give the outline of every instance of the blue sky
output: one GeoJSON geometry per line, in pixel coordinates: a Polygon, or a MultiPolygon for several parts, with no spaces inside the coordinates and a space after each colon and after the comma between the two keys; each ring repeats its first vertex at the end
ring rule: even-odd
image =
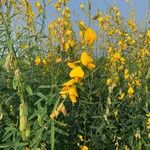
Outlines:
{"type": "MultiPolygon", "coordinates": [[[[136,12],[136,19],[140,22],[144,20],[145,20],[146,15],[148,10],[148,0],[133,0],[134,5],[136,12]]],[[[91,0],[93,4],[93,6],[103,11],[105,11],[107,9],[108,5],[110,5],[114,4],[114,0],[91,0]]],[[[121,12],[124,17],[129,16],[129,5],[124,1],[126,0],[116,0],[116,2],[118,6],[119,7],[121,12]]],[[[74,10],[75,12],[79,12],[79,7],[80,3],[88,4],[87,3],[88,0],[70,0],[70,5],[73,11],[74,10]]]]}
{"type": "MultiPolygon", "coordinates": [[[[136,15],[136,19],[141,25],[146,19],[146,15],[148,11],[148,0],[133,0],[134,5],[132,6],[135,7],[136,15]]],[[[69,0],[69,5],[73,13],[74,19],[81,18],[79,19],[85,18],[84,14],[83,14],[79,8],[79,7],[82,2],[85,6],[86,8],[88,1],[89,0],[69,0]]],[[[99,9],[104,12],[107,8],[108,6],[114,4],[114,0],[91,0],[92,4],[92,11],[94,15],[94,10],[99,9]]],[[[116,0],[116,3],[120,9],[121,12],[124,17],[128,17],[129,15],[129,7],[128,3],[125,2],[125,0],[116,0]]],[[[54,10],[53,9],[51,6],[48,6],[47,11],[47,17],[49,22],[53,18],[52,14],[54,10]]],[[[38,0],[28,0],[32,3],[36,2],[38,0]]],[[[54,1],[57,2],[57,0],[54,1]]],[[[47,1],[49,0],[45,0],[47,1]]]]}

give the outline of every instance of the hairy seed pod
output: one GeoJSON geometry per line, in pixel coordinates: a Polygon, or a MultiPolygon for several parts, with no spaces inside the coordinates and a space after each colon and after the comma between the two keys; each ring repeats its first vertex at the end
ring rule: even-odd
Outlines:
{"type": "Polygon", "coordinates": [[[21,74],[20,70],[17,68],[14,73],[15,73],[15,78],[16,80],[20,80],[21,74]]]}
{"type": "Polygon", "coordinates": [[[4,66],[5,69],[9,72],[15,69],[16,63],[15,59],[12,53],[11,52],[7,54],[9,55],[6,56],[6,60],[4,66]]]}
{"type": "Polygon", "coordinates": [[[25,141],[27,140],[26,134],[26,130],[23,130],[22,133],[22,140],[25,141]]]}
{"type": "Polygon", "coordinates": [[[25,131],[25,135],[28,139],[30,136],[30,128],[28,127],[25,131]]]}
{"type": "Polygon", "coordinates": [[[20,117],[20,131],[22,131],[26,129],[27,123],[27,118],[25,117],[20,117]]]}
{"type": "Polygon", "coordinates": [[[20,104],[19,110],[20,108],[20,117],[23,117],[28,115],[28,112],[26,104],[23,102],[20,104]]]}

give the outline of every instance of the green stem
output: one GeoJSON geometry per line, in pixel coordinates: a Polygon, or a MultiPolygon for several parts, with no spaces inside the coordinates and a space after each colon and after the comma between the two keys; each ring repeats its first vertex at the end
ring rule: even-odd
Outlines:
{"type": "Polygon", "coordinates": [[[51,150],[54,150],[55,146],[55,131],[54,120],[52,120],[51,123],[51,135],[50,140],[51,146],[51,150]]]}
{"type": "Polygon", "coordinates": [[[91,20],[91,2],[92,1],[88,0],[88,9],[89,13],[88,11],[89,21],[89,28],[91,24],[90,18],[91,20]]]}

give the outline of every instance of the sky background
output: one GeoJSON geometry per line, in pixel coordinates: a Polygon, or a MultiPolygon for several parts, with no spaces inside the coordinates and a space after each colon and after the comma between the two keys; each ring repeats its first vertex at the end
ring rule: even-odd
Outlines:
{"type": "MultiPolygon", "coordinates": [[[[145,23],[147,17],[148,9],[148,1],[150,0],[133,0],[133,7],[135,8],[136,16],[136,21],[141,25],[145,23]]],[[[72,12],[72,19],[77,20],[86,18],[82,11],[81,13],[80,7],[80,5],[82,2],[85,6],[86,7],[88,3],[88,0],[69,0],[69,7],[71,8],[72,12]]],[[[110,5],[114,4],[114,0],[91,0],[92,4],[92,12],[94,16],[96,9],[98,9],[102,11],[102,12],[106,12],[105,11],[109,6],[110,5]]],[[[116,0],[116,3],[120,10],[123,17],[129,17],[129,4],[124,1],[126,0],[116,0]]],[[[49,22],[54,19],[53,14],[54,10],[55,11],[51,5],[47,7],[47,22],[49,22]]],[[[38,0],[28,0],[33,4],[38,0]]],[[[59,0],[54,0],[54,2],[57,2],[59,0]]],[[[47,1],[49,0],[45,0],[47,1]]]]}

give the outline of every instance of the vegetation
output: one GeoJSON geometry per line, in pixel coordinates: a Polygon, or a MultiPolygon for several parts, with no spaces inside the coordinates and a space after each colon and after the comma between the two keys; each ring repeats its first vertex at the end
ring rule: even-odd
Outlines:
{"type": "Polygon", "coordinates": [[[33,6],[29,0],[1,0],[0,3],[0,93],[0,149],[9,150],[91,150],[150,150],[150,31],[148,19],[142,30],[136,20],[132,0],[125,1],[130,8],[130,18],[125,18],[122,16],[116,3],[112,6],[109,5],[107,10],[103,12],[96,8],[90,0],[85,5],[80,3],[80,9],[84,16],[83,20],[73,19],[69,0],[49,0],[37,1],[33,6]],[[47,25],[47,18],[49,18],[47,11],[47,7],[51,7],[53,12],[52,20],[47,25]]]}

